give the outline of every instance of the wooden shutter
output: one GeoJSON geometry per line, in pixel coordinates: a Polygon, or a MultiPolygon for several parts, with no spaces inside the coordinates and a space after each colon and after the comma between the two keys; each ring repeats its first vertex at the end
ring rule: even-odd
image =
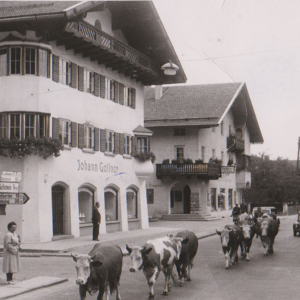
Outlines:
{"type": "Polygon", "coordinates": [[[105,98],[105,76],[101,75],[100,76],[100,96],[101,98],[105,98]]]}
{"type": "Polygon", "coordinates": [[[52,72],[52,80],[56,82],[59,82],[59,57],[55,55],[53,55],[52,58],[52,65],[53,63],[52,72]]]}
{"type": "Polygon", "coordinates": [[[132,88],[131,90],[132,102],[131,106],[134,110],[136,107],[136,89],[132,88]]]}
{"type": "Polygon", "coordinates": [[[115,81],[114,84],[114,101],[115,103],[119,103],[119,84],[120,86],[119,82],[115,81]]]}
{"type": "Polygon", "coordinates": [[[137,138],[136,136],[132,136],[131,139],[132,146],[131,149],[132,147],[132,151],[131,155],[133,155],[137,154],[137,138]]]}
{"type": "Polygon", "coordinates": [[[72,62],[71,65],[71,87],[73,88],[77,88],[77,72],[78,68],[77,64],[76,64],[72,62]]]}
{"type": "Polygon", "coordinates": [[[84,147],[84,124],[78,124],[78,148],[79,148],[83,149],[84,147]]]}
{"type": "Polygon", "coordinates": [[[100,95],[100,74],[96,73],[94,73],[94,83],[95,87],[94,90],[95,96],[99,97],[100,95]]]}
{"type": "Polygon", "coordinates": [[[119,152],[120,148],[120,134],[116,132],[114,134],[114,152],[115,154],[119,154],[120,150],[119,152]]]}
{"type": "Polygon", "coordinates": [[[106,147],[106,130],[104,129],[100,129],[100,150],[101,152],[105,152],[107,150],[106,147]]]}
{"type": "Polygon", "coordinates": [[[100,149],[100,129],[95,127],[94,130],[94,149],[95,151],[99,151],[100,149]]]}
{"type": "Polygon", "coordinates": [[[125,152],[125,138],[124,134],[121,134],[120,132],[119,137],[119,142],[120,146],[119,148],[119,152],[122,156],[125,152]]]}
{"type": "Polygon", "coordinates": [[[84,89],[84,68],[80,66],[78,66],[78,90],[83,91],[84,89]]]}
{"type": "Polygon", "coordinates": [[[124,105],[124,85],[120,83],[119,86],[119,104],[124,105]]]}
{"type": "Polygon", "coordinates": [[[59,119],[57,118],[52,117],[52,137],[53,139],[57,139],[58,141],[59,137],[59,119]]]}
{"type": "Polygon", "coordinates": [[[77,123],[75,122],[71,122],[71,146],[73,147],[77,147],[77,138],[78,134],[77,123]]]}

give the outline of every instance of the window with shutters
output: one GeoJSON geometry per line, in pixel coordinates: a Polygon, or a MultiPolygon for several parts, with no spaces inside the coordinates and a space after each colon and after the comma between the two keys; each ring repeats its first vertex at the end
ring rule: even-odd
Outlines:
{"type": "Polygon", "coordinates": [[[106,151],[110,153],[113,153],[114,151],[114,132],[109,130],[106,130],[106,151]]]}
{"type": "Polygon", "coordinates": [[[4,114],[0,114],[0,138],[5,138],[6,136],[6,131],[7,127],[6,120],[6,115],[4,114]]]}
{"type": "Polygon", "coordinates": [[[131,107],[132,105],[132,91],[130,87],[128,87],[124,86],[124,105],[127,106],[131,107]]]}
{"type": "Polygon", "coordinates": [[[34,137],[49,137],[49,115],[37,113],[2,113],[0,116],[0,138],[6,137],[10,138],[24,139],[31,136],[34,137]]]}
{"type": "Polygon", "coordinates": [[[84,87],[84,92],[88,92],[89,93],[94,94],[94,74],[91,70],[85,69],[84,70],[84,79],[83,77],[84,83],[83,81],[84,87]]]}
{"type": "Polygon", "coordinates": [[[114,94],[115,96],[114,89],[114,80],[106,77],[105,80],[105,98],[110,100],[114,100],[114,94]]]}
{"type": "Polygon", "coordinates": [[[4,76],[7,75],[7,49],[0,49],[0,76],[4,76]]]}
{"type": "Polygon", "coordinates": [[[147,137],[137,137],[137,151],[138,153],[142,153],[150,151],[149,146],[149,138],[147,137]]]}
{"type": "Polygon", "coordinates": [[[84,148],[90,149],[94,149],[94,127],[86,124],[84,128],[84,148]]]}
{"type": "Polygon", "coordinates": [[[131,154],[131,136],[129,135],[124,135],[124,145],[125,149],[124,150],[124,154],[129,155],[131,154]]]}
{"type": "Polygon", "coordinates": [[[70,85],[71,83],[71,63],[68,61],[62,58],[59,58],[59,82],[66,85],[70,85]]]}
{"type": "Polygon", "coordinates": [[[59,140],[61,141],[63,145],[70,146],[71,142],[71,120],[59,119],[59,140]]]}

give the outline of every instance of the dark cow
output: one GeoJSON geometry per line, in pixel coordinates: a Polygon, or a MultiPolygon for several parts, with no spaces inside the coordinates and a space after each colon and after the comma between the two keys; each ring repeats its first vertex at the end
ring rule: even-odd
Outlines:
{"type": "Polygon", "coordinates": [[[264,248],[268,248],[264,254],[265,255],[271,254],[274,253],[273,246],[275,238],[278,233],[279,229],[279,225],[277,220],[276,222],[272,217],[268,218],[262,218],[262,219],[258,221],[259,227],[259,234],[264,248]]]}
{"type": "Polygon", "coordinates": [[[224,229],[221,231],[216,230],[218,234],[220,236],[223,252],[225,256],[225,267],[227,270],[230,266],[235,264],[235,262],[238,262],[238,251],[239,245],[243,256],[243,248],[242,244],[243,240],[243,236],[242,229],[237,225],[226,225],[224,229]]]}
{"type": "Polygon", "coordinates": [[[149,294],[149,299],[154,299],[154,286],[155,282],[159,275],[161,271],[165,274],[165,287],[162,295],[168,295],[168,293],[171,289],[170,276],[177,283],[177,279],[174,275],[173,269],[175,261],[175,259],[179,259],[181,251],[182,245],[188,241],[178,237],[164,237],[153,240],[149,240],[143,247],[135,246],[131,248],[126,244],[126,248],[130,255],[131,261],[130,272],[135,272],[142,269],[145,276],[147,280],[150,291],[149,294]]]}
{"type": "Polygon", "coordinates": [[[182,287],[183,286],[184,280],[186,277],[187,281],[191,281],[190,272],[193,266],[193,261],[195,256],[196,256],[198,248],[198,239],[196,235],[192,232],[190,231],[183,231],[178,233],[177,233],[175,237],[179,237],[183,239],[184,240],[188,240],[188,242],[183,244],[182,243],[182,247],[180,255],[178,260],[175,260],[175,263],[179,279],[179,283],[182,287]]]}
{"type": "Polygon", "coordinates": [[[121,300],[118,288],[122,270],[123,257],[121,248],[117,246],[101,246],[101,244],[96,244],[92,250],[90,251],[88,255],[81,255],[71,254],[76,264],[77,278],[76,282],[79,286],[80,299],[82,300],[86,299],[86,292],[88,291],[91,295],[99,290],[97,300],[102,300],[105,292],[106,296],[105,300],[108,300],[110,294],[116,291],[116,300],[121,300]]]}
{"type": "Polygon", "coordinates": [[[242,219],[238,222],[238,226],[241,227],[243,234],[243,240],[242,244],[243,248],[243,252],[246,258],[246,261],[250,261],[249,254],[252,243],[253,238],[256,232],[256,228],[253,220],[249,217],[244,217],[246,218],[242,219]]]}

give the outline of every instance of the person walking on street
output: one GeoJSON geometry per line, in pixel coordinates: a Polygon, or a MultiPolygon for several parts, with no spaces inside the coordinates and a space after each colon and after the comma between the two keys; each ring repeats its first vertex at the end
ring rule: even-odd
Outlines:
{"type": "Polygon", "coordinates": [[[237,224],[238,218],[241,213],[240,208],[236,202],[236,204],[234,208],[233,208],[231,216],[233,217],[233,221],[236,225],[237,224]]]}
{"type": "Polygon", "coordinates": [[[243,201],[240,206],[241,214],[246,213],[247,213],[247,204],[243,201]]]}
{"type": "Polygon", "coordinates": [[[6,273],[7,280],[7,284],[15,284],[15,281],[13,279],[13,273],[17,273],[20,269],[19,259],[20,239],[20,238],[16,233],[17,225],[15,222],[11,222],[7,225],[8,231],[4,237],[3,254],[3,272],[6,273]]]}
{"type": "Polygon", "coordinates": [[[92,219],[93,227],[93,240],[95,241],[99,241],[98,237],[99,235],[99,229],[101,221],[101,215],[99,211],[100,203],[98,202],[96,202],[95,207],[93,209],[92,219]]]}

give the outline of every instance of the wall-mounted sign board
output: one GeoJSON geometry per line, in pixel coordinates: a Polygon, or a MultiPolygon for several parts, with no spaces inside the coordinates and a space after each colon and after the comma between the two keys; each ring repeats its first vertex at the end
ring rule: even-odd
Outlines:
{"type": "Polygon", "coordinates": [[[16,194],[8,193],[0,193],[0,204],[24,204],[30,199],[26,193],[14,193],[16,194]]]}
{"type": "Polygon", "coordinates": [[[2,171],[0,177],[0,181],[9,182],[21,182],[23,178],[22,173],[20,172],[14,172],[6,171],[2,171]]]}

